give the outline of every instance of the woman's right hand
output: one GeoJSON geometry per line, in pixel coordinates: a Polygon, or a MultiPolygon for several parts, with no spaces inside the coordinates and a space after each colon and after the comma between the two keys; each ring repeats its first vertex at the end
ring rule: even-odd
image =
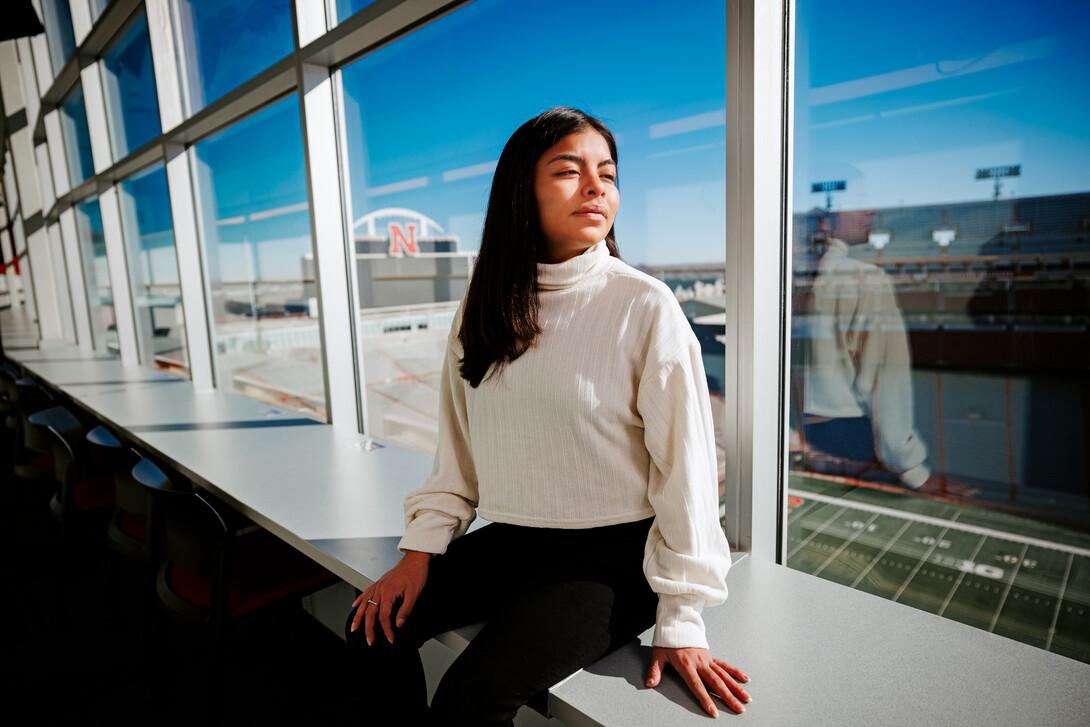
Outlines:
{"type": "Polygon", "coordinates": [[[396,626],[401,627],[409,617],[427,579],[428,569],[432,554],[418,551],[408,551],[397,565],[359,595],[352,604],[356,611],[350,627],[353,632],[363,623],[366,642],[370,646],[374,641],[376,619],[381,627],[389,643],[394,643],[394,625],[392,621],[394,608],[400,600],[396,618],[396,626]]]}

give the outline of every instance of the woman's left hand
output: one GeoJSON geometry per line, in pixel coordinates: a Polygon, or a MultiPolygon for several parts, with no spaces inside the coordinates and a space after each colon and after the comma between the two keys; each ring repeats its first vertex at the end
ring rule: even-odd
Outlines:
{"type": "Polygon", "coordinates": [[[651,665],[646,682],[648,687],[654,688],[660,683],[663,670],[666,664],[670,664],[681,676],[706,712],[713,717],[717,717],[717,710],[706,685],[733,710],[738,713],[744,712],[743,703],[750,702],[750,697],[740,683],[748,682],[749,678],[742,671],[719,659],[713,658],[706,648],[676,648],[655,647],[651,665]]]}

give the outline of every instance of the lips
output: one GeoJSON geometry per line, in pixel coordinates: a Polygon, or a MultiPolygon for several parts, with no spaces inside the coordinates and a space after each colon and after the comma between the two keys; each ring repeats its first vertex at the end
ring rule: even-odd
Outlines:
{"type": "Polygon", "coordinates": [[[606,217],[606,211],[604,207],[599,205],[586,205],[577,210],[574,214],[578,216],[594,217],[595,216],[605,219],[606,217]]]}

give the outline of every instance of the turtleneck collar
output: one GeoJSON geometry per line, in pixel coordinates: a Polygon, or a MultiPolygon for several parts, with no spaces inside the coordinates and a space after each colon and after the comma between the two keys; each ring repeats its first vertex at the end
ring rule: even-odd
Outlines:
{"type": "Polygon", "coordinates": [[[561,263],[551,264],[537,263],[537,289],[543,291],[560,290],[572,287],[587,277],[598,273],[604,270],[604,264],[610,256],[607,245],[604,240],[593,245],[581,254],[561,263]]]}

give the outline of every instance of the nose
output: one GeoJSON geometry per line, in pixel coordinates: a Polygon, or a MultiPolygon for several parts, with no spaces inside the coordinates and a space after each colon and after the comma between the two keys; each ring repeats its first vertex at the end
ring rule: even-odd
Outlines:
{"type": "Polygon", "coordinates": [[[594,197],[599,196],[605,192],[606,182],[597,175],[590,175],[584,191],[585,194],[590,197],[594,197]]]}

